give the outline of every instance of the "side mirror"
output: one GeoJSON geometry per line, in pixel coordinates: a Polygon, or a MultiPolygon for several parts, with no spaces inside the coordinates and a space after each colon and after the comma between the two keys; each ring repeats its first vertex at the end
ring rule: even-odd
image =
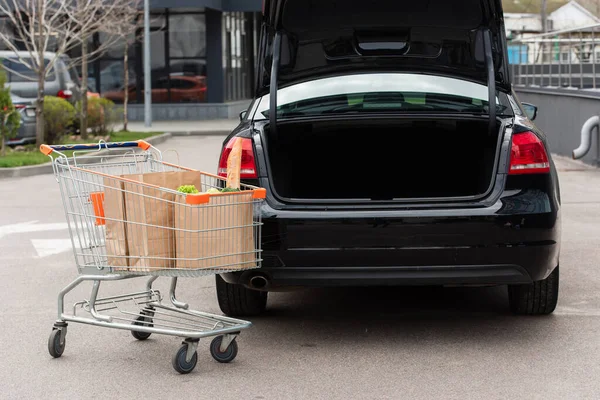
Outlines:
{"type": "Polygon", "coordinates": [[[538,107],[532,104],[528,103],[522,103],[526,116],[532,121],[536,119],[538,111],[538,107]]]}
{"type": "Polygon", "coordinates": [[[239,117],[241,122],[242,121],[245,119],[245,118],[247,114],[247,110],[243,110],[245,111],[240,112],[239,117]]]}

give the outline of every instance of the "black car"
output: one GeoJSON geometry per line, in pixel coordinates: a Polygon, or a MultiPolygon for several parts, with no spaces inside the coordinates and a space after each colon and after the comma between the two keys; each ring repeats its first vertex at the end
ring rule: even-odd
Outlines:
{"type": "MultiPolygon", "coordinates": [[[[519,103],[510,82],[501,0],[369,0],[266,0],[259,54],[257,95],[239,125],[223,144],[225,151],[233,137],[245,138],[242,177],[246,182],[268,188],[263,214],[262,269],[216,276],[218,299],[223,313],[236,316],[251,315],[264,311],[268,292],[296,286],[437,285],[508,285],[510,308],[516,314],[549,314],[556,308],[559,280],[560,224],[560,198],[557,174],[543,133],[531,122],[535,117],[535,107],[519,103]]],[[[222,157],[218,173],[225,174],[226,160],[222,157]]]]}

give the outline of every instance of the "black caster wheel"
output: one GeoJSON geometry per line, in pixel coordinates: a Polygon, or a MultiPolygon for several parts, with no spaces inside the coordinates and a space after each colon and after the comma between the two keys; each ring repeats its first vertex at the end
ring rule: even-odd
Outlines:
{"type": "Polygon", "coordinates": [[[210,352],[213,358],[217,361],[221,363],[228,363],[232,361],[236,358],[238,351],[238,347],[237,343],[234,339],[230,344],[226,350],[222,352],[220,348],[223,340],[223,336],[216,336],[212,341],[210,347],[210,352]]]}
{"type": "Polygon", "coordinates": [[[172,358],[172,363],[173,367],[178,373],[183,374],[187,374],[193,371],[196,366],[197,362],[197,352],[194,352],[193,356],[189,362],[185,361],[189,344],[185,343],[180,348],[172,358]]]}
{"type": "MultiPolygon", "coordinates": [[[[145,316],[139,315],[133,323],[133,325],[143,326],[148,327],[153,327],[153,322],[152,318],[148,316],[145,316]]],[[[148,339],[151,335],[151,333],[132,330],[131,333],[134,338],[138,340],[144,340],[148,339]]]]}
{"type": "Polygon", "coordinates": [[[50,354],[53,358],[57,358],[61,357],[64,351],[66,343],[66,339],[63,335],[63,331],[59,329],[53,328],[48,341],[48,349],[50,354]]]}

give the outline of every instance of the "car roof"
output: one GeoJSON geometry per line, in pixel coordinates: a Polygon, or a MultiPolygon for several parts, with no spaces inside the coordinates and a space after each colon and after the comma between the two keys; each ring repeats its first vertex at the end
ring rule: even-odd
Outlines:
{"type": "MultiPolygon", "coordinates": [[[[31,53],[28,51],[18,51],[16,52],[8,50],[2,50],[4,51],[0,51],[0,58],[15,58],[20,57],[27,58],[31,58],[31,53]]],[[[56,57],[56,53],[52,52],[44,52],[44,58],[47,59],[56,57]]],[[[61,55],[58,57],[63,58],[70,58],[66,55],[61,55]]]]}

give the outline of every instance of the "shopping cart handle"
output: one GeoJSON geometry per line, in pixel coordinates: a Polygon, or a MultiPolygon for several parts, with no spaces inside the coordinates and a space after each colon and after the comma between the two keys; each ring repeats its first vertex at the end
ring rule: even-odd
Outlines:
{"type": "Polygon", "coordinates": [[[40,146],[40,151],[46,155],[50,155],[54,151],[83,150],[106,149],[125,148],[138,147],[144,150],[148,150],[151,146],[150,143],[143,140],[136,140],[138,141],[118,142],[105,143],[105,142],[86,144],[77,144],[55,145],[46,145],[44,144],[40,146]]]}

